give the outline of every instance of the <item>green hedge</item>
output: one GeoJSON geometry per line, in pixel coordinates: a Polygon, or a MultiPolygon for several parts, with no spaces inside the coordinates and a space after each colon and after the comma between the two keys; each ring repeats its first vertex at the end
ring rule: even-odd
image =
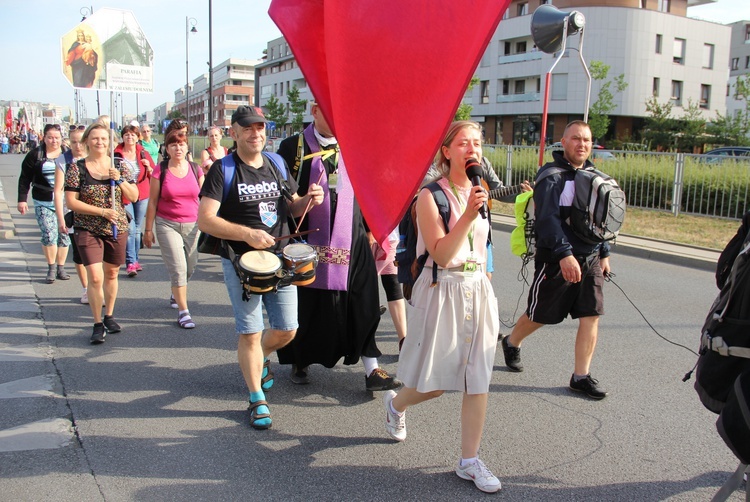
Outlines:
{"type": "MultiPolygon", "coordinates": [[[[750,161],[736,162],[732,161],[716,164],[702,162],[699,156],[685,156],[683,172],[679,184],[682,188],[679,212],[739,219],[748,209],[747,201],[750,194],[750,161]]],[[[675,181],[676,154],[613,152],[619,160],[597,163],[597,167],[616,179],[627,195],[628,206],[671,211],[675,181]]],[[[525,179],[534,179],[538,164],[538,148],[513,146],[512,151],[512,171],[510,179],[506,179],[507,159],[507,148],[503,146],[491,146],[484,152],[493,164],[499,177],[507,184],[516,184],[525,179]]],[[[549,151],[545,153],[545,162],[553,160],[549,151]]]]}

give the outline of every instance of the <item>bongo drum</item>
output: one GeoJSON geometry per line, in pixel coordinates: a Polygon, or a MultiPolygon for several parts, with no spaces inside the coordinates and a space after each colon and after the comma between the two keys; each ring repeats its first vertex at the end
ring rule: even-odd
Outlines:
{"type": "Polygon", "coordinates": [[[315,270],[318,263],[318,257],[316,251],[310,245],[299,243],[293,243],[284,247],[282,254],[284,261],[284,266],[286,270],[293,274],[292,284],[298,286],[304,286],[312,283],[315,278],[315,270]]]}
{"type": "Polygon", "coordinates": [[[266,251],[253,250],[245,253],[240,257],[238,270],[241,281],[245,289],[253,293],[264,293],[273,291],[281,279],[281,274],[278,273],[282,266],[281,260],[273,253],[266,251]]]}

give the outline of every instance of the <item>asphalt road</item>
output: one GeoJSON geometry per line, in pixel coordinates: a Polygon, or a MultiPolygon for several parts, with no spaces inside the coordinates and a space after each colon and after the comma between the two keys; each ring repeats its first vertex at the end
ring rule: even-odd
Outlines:
{"type": "MultiPolygon", "coordinates": [[[[455,392],[407,411],[408,439],[402,445],[391,441],[384,430],[381,394],[365,392],[362,366],[311,367],[311,385],[297,387],[288,378],[288,368],[274,364],[276,383],[269,394],[274,428],[257,432],[248,426],[245,389],[236,360],[236,335],[217,259],[203,257],[189,288],[190,308],[198,328],[182,331],[168,302],[168,279],[157,248],[142,252],[144,271],[132,280],[122,275],[115,314],[124,329],[100,346],[90,346],[90,308],[79,303],[80,285],[74,280],[47,285],[37,226],[33,214],[21,217],[15,210],[17,177],[21,156],[0,155],[0,178],[18,236],[0,244],[0,500],[112,501],[134,500],[473,500],[487,497],[452,472],[460,453],[459,394],[455,392]]],[[[574,321],[544,328],[523,344],[524,373],[507,373],[498,349],[481,456],[503,483],[499,498],[510,501],[709,500],[739,463],[715,431],[715,416],[702,407],[690,382],[680,381],[697,360],[693,353],[660,340],[619,290],[608,283],[605,288],[606,315],[601,319],[600,340],[591,372],[611,394],[599,403],[571,394],[567,388],[573,364],[574,321]]],[[[662,336],[696,349],[703,319],[716,293],[712,272],[614,253],[612,262],[616,282],[662,336]]],[[[521,262],[508,251],[508,232],[495,231],[495,284],[502,319],[508,323],[523,310],[526,290],[518,279],[521,262]]],[[[395,372],[397,361],[397,337],[387,313],[378,331],[382,367],[395,372]]],[[[730,500],[744,499],[738,491],[730,500]]]]}

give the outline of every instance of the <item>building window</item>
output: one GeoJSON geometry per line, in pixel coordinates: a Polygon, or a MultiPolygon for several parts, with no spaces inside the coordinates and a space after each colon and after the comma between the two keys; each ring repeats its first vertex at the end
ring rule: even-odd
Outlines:
{"type": "Polygon", "coordinates": [[[674,38],[673,57],[673,62],[677,64],[684,65],[685,63],[684,59],[685,53],[685,39],[674,38]]]}
{"type": "Polygon", "coordinates": [[[726,92],[726,96],[729,97],[730,95],[730,84],[727,84],[726,92]]]}
{"type": "Polygon", "coordinates": [[[541,78],[537,78],[536,81],[536,92],[539,93],[541,92],[541,78]]]}
{"type": "Polygon", "coordinates": [[[480,89],[481,93],[481,103],[484,104],[488,104],[489,102],[489,81],[481,81],[480,89]]]}
{"type": "Polygon", "coordinates": [[[731,70],[738,70],[739,66],[739,58],[733,58],[732,61],[731,66],[731,70]]]}
{"type": "Polygon", "coordinates": [[[714,49],[714,44],[704,44],[703,56],[703,60],[702,67],[708,69],[713,69],[714,49]]]}
{"type": "Polygon", "coordinates": [[[510,93],[509,92],[510,81],[506,79],[503,80],[502,81],[502,93],[503,95],[507,95],[510,93]]]}
{"type": "Polygon", "coordinates": [[[745,38],[745,42],[750,41],[750,24],[747,24],[746,27],[745,38]]]}
{"type": "Polygon", "coordinates": [[[654,97],[658,97],[659,95],[660,80],[657,76],[653,78],[652,90],[652,94],[654,97]]]}
{"type": "Polygon", "coordinates": [[[517,42],[516,45],[516,54],[521,54],[526,53],[526,49],[527,45],[525,41],[521,42],[517,42]]]}
{"type": "Polygon", "coordinates": [[[504,42],[504,55],[507,56],[511,54],[511,49],[512,45],[511,42],[504,42]]]}
{"type": "Polygon", "coordinates": [[[519,3],[517,6],[517,16],[524,16],[528,14],[528,2],[523,2],[525,3],[519,3]]]}
{"type": "Polygon", "coordinates": [[[657,54],[661,54],[662,52],[662,35],[660,34],[656,34],[655,53],[657,54]]]}
{"type": "Polygon", "coordinates": [[[232,83],[233,86],[240,86],[242,85],[242,81],[240,80],[233,80],[232,83]]]}
{"type": "Polygon", "coordinates": [[[701,93],[699,105],[701,109],[709,109],[710,105],[710,96],[711,86],[703,84],[701,86],[701,93]]]}
{"type": "Polygon", "coordinates": [[[674,81],[673,79],[672,84],[671,102],[673,106],[682,106],[682,89],[683,81],[674,81]]]}
{"type": "Polygon", "coordinates": [[[657,10],[661,12],[669,13],[670,11],[671,1],[669,0],[658,0],[658,6],[657,10]]]}
{"type": "Polygon", "coordinates": [[[750,68],[750,56],[746,56],[745,66],[745,70],[746,69],[750,68]]]}
{"type": "Polygon", "coordinates": [[[514,84],[514,93],[517,94],[524,94],[525,92],[525,80],[516,80],[514,84]]]}
{"type": "Polygon", "coordinates": [[[503,15],[502,20],[506,20],[509,19],[510,15],[509,13],[510,11],[510,7],[508,7],[505,11],[503,15]]]}

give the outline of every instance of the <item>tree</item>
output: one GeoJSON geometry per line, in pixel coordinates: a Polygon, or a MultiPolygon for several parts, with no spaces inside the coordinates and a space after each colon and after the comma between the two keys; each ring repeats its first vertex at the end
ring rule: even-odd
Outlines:
{"type": "Polygon", "coordinates": [[[713,140],[716,144],[729,145],[750,145],[750,75],[738,76],[734,86],[733,98],[737,100],[744,100],[745,104],[744,110],[739,110],[735,116],[725,116],[717,112],[717,118],[708,128],[708,132],[713,136],[713,140]]]}
{"type": "Polygon", "coordinates": [[[688,105],[683,116],[678,122],[679,132],[676,136],[676,142],[677,150],[690,153],[699,153],[706,142],[706,122],[702,115],[701,110],[698,104],[690,99],[688,99],[688,105]]]}
{"type": "Polygon", "coordinates": [[[288,116],[285,105],[279,102],[279,101],[273,94],[265,104],[267,120],[275,123],[276,130],[280,132],[288,122],[288,116]]]}
{"type": "Polygon", "coordinates": [[[176,109],[174,109],[165,117],[168,119],[185,119],[185,117],[180,110],[176,109]]]}
{"type": "Polygon", "coordinates": [[[293,85],[291,89],[288,90],[287,95],[289,106],[289,111],[292,115],[291,126],[292,130],[292,134],[303,131],[302,130],[304,123],[303,119],[307,104],[307,100],[303,100],[299,98],[299,90],[296,85],[293,85]]]}
{"type": "Polygon", "coordinates": [[[651,115],[646,118],[644,128],[641,133],[643,142],[649,144],[658,151],[664,151],[672,148],[676,125],[675,120],[670,117],[673,105],[670,101],[660,104],[655,96],[652,96],[646,100],[646,111],[651,115]]]}
{"type": "Polygon", "coordinates": [[[599,91],[597,99],[589,109],[589,124],[594,139],[601,139],[606,135],[611,121],[609,117],[610,113],[616,108],[614,101],[614,95],[611,89],[612,84],[615,83],[615,93],[621,93],[627,88],[628,83],[624,81],[624,73],[611,80],[607,80],[608,73],[611,67],[600,61],[591,61],[589,69],[591,76],[594,81],[602,81],[599,91]]]}
{"type": "MultiPolygon", "coordinates": [[[[454,121],[465,120],[470,120],[473,106],[469,104],[462,101],[455,113],[454,117],[454,121]]],[[[473,76],[470,81],[468,86],[466,92],[467,93],[473,89],[480,81],[480,80],[477,76],[473,76]]]]}

